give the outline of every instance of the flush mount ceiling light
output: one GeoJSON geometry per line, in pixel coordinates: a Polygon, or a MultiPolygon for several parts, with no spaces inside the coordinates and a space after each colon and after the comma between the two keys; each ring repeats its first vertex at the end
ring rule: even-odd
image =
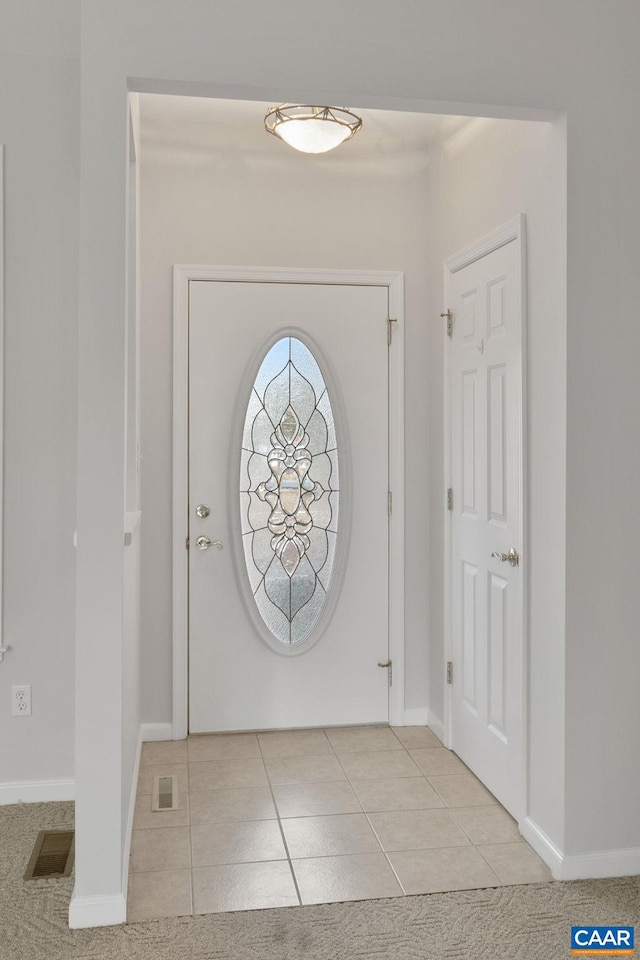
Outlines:
{"type": "Polygon", "coordinates": [[[354,136],[362,126],[362,119],[347,109],[325,106],[283,104],[270,109],[265,116],[265,127],[268,132],[278,137],[298,151],[314,154],[328,152],[354,136]]]}

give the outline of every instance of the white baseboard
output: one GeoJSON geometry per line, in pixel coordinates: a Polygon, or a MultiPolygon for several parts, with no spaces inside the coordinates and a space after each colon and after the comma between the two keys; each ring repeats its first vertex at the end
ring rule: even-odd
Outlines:
{"type": "Polygon", "coordinates": [[[140,729],[142,742],[167,741],[173,739],[173,728],[172,723],[142,723],[140,729]]]}
{"type": "Polygon", "coordinates": [[[404,712],[404,725],[409,726],[423,726],[427,724],[427,708],[406,708],[404,712]]]}
{"type": "Polygon", "coordinates": [[[75,800],[75,779],[69,779],[37,780],[9,782],[0,783],[0,805],[24,803],[71,801],[75,800]]]}
{"type": "Polygon", "coordinates": [[[576,855],[565,855],[530,817],[526,817],[521,826],[522,835],[549,867],[555,879],[564,881],[584,879],[599,879],[624,876],[634,876],[640,874],[640,848],[617,849],[576,855]]]}
{"type": "Polygon", "coordinates": [[[555,879],[565,879],[562,875],[564,856],[562,852],[536,823],[530,817],[526,817],[520,826],[522,835],[525,839],[550,869],[555,879]]]}
{"type": "Polygon", "coordinates": [[[115,925],[124,923],[126,919],[126,898],[121,894],[108,896],[86,897],[76,897],[74,891],[69,910],[69,925],[71,929],[76,929],[115,925]]]}
{"type": "Polygon", "coordinates": [[[611,877],[634,876],[640,874],[640,848],[630,848],[595,852],[582,855],[566,855],[563,860],[560,879],[565,880],[590,879],[599,879],[611,877]]]}
{"type": "Polygon", "coordinates": [[[440,718],[435,715],[432,711],[428,710],[426,723],[433,732],[444,745],[445,739],[444,724],[440,718]]]}

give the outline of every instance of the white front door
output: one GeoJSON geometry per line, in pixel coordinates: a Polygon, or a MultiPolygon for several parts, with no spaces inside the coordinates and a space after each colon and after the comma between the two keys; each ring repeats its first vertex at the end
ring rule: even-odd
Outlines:
{"type": "Polygon", "coordinates": [[[378,664],[388,659],[388,367],[386,287],[342,284],[191,280],[189,286],[189,724],[190,732],[279,728],[388,721],[388,675],[378,664]]]}
{"type": "Polygon", "coordinates": [[[451,540],[451,629],[452,655],[451,747],[516,818],[523,814],[523,712],[522,461],[522,286],[519,234],[498,248],[451,272],[449,280],[449,302],[453,317],[451,345],[451,483],[453,500],[451,540]]]}

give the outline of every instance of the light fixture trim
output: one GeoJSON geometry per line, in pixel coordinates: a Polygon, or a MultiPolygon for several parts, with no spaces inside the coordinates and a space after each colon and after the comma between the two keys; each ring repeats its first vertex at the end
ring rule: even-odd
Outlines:
{"type": "Polygon", "coordinates": [[[313,153],[323,153],[333,149],[353,137],[362,128],[362,119],[347,108],[298,104],[280,104],[269,109],[265,116],[265,129],[300,152],[313,153]],[[310,135],[313,131],[315,136],[305,136],[305,132],[310,135]]]}

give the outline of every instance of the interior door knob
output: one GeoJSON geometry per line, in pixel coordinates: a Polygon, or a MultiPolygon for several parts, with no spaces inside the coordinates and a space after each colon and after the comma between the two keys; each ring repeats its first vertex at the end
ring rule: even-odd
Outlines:
{"type": "Polygon", "coordinates": [[[221,541],[213,541],[209,538],[205,536],[201,536],[196,539],[196,544],[199,550],[207,550],[212,546],[216,546],[218,550],[223,550],[223,545],[221,541]]]}
{"type": "Polygon", "coordinates": [[[490,558],[499,560],[501,562],[508,562],[512,567],[516,567],[519,563],[519,556],[515,549],[511,547],[508,553],[493,552],[490,558]]]}

